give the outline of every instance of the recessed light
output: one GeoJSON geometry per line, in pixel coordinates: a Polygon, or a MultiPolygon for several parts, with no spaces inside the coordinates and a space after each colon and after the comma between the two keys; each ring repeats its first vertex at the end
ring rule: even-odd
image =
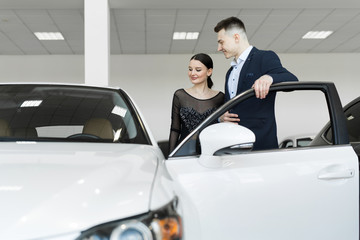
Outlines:
{"type": "Polygon", "coordinates": [[[302,38],[305,39],[324,39],[326,38],[334,32],[332,31],[309,31],[309,32],[305,34],[302,38]]]}
{"type": "Polygon", "coordinates": [[[63,35],[59,32],[36,32],[34,33],[39,40],[64,40],[64,39],[63,35]]]}
{"type": "Polygon", "coordinates": [[[38,107],[42,102],[42,100],[25,100],[21,105],[20,107],[38,107]]]}
{"type": "Polygon", "coordinates": [[[173,40],[196,40],[198,38],[199,34],[199,32],[174,32],[173,35],[173,40]]]}
{"type": "Polygon", "coordinates": [[[199,33],[200,32],[188,32],[186,35],[186,39],[189,40],[193,40],[198,39],[199,33]]]}
{"type": "Polygon", "coordinates": [[[173,35],[173,40],[182,40],[186,38],[186,32],[174,32],[173,35]]]}
{"type": "Polygon", "coordinates": [[[117,106],[115,106],[112,111],[111,113],[115,114],[124,118],[127,112],[127,110],[121,107],[117,106]]]}

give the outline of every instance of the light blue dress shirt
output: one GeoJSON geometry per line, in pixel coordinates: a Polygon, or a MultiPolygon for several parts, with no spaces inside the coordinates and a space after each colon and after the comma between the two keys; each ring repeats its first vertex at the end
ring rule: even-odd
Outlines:
{"type": "Polygon", "coordinates": [[[249,54],[253,47],[254,46],[249,46],[239,57],[238,59],[235,59],[231,62],[232,70],[229,76],[228,84],[228,88],[230,97],[230,99],[236,96],[237,92],[238,83],[241,70],[249,54]]]}

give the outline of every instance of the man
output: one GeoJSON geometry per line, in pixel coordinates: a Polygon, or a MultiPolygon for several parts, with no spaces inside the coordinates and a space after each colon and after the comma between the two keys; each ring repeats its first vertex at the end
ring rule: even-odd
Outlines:
{"type": "Polygon", "coordinates": [[[244,91],[253,88],[255,91],[256,98],[247,100],[239,104],[230,111],[221,116],[220,121],[234,122],[242,125],[252,130],[257,138],[253,149],[258,150],[278,148],[277,132],[274,109],[275,93],[269,93],[270,84],[288,81],[298,81],[297,77],[283,67],[278,56],[272,51],[264,51],[251,46],[247,38],[244,23],[239,19],[235,17],[230,17],[219,22],[213,30],[217,33],[218,43],[218,51],[222,51],[227,59],[233,58],[230,68],[226,75],[225,88],[225,102],[244,91]]]}

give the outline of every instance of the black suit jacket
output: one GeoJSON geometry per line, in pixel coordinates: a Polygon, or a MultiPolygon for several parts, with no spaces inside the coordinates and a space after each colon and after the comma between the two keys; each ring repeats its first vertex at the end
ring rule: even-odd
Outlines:
{"type": "MultiPolygon", "coordinates": [[[[269,93],[265,99],[251,98],[235,106],[235,107],[229,111],[238,114],[240,120],[239,124],[244,126],[253,131],[256,137],[256,141],[253,149],[258,150],[276,148],[278,147],[277,133],[274,109],[275,93],[269,93]]],[[[253,47],[241,70],[238,83],[237,94],[239,94],[246,90],[250,89],[256,80],[265,74],[270,75],[273,79],[273,83],[277,83],[287,81],[298,81],[297,77],[284,68],[281,63],[279,58],[275,52],[271,51],[258,50],[257,48],[253,47]]],[[[230,73],[232,69],[231,67],[226,74],[225,89],[225,102],[230,99],[228,88],[228,82],[230,73]]]]}

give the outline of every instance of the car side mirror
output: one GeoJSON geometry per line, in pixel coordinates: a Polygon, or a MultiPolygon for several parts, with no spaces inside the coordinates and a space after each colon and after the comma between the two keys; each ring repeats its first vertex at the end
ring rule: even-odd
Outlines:
{"type": "Polygon", "coordinates": [[[225,122],[223,123],[218,123],[211,125],[207,127],[200,133],[199,137],[201,148],[201,155],[199,159],[200,162],[203,166],[215,168],[222,166],[222,159],[215,155],[238,154],[250,151],[255,141],[255,135],[252,131],[247,128],[237,124],[225,122]]]}

